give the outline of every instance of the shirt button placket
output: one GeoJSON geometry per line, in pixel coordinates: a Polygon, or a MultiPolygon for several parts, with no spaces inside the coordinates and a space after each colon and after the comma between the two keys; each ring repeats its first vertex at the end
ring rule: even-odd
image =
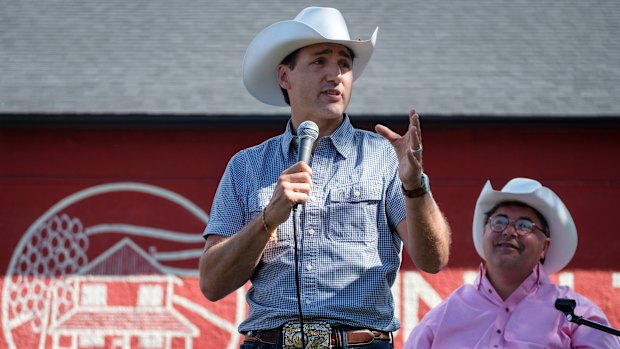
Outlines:
{"type": "Polygon", "coordinates": [[[510,316],[510,310],[508,306],[502,307],[498,309],[497,313],[497,317],[495,325],[495,331],[494,329],[495,334],[492,338],[492,348],[503,348],[504,338],[504,331],[507,322],[510,316]]]}
{"type": "Polygon", "coordinates": [[[503,332],[500,328],[496,328],[494,331],[495,333],[491,338],[491,342],[492,348],[502,348],[503,339],[502,332],[503,332]]]}
{"type": "Polygon", "coordinates": [[[322,201],[322,195],[326,181],[327,172],[325,155],[321,154],[321,150],[324,146],[320,141],[311,160],[311,165],[313,172],[312,180],[313,186],[312,190],[304,206],[304,228],[303,259],[304,276],[302,286],[305,300],[305,304],[310,305],[317,297],[317,266],[317,249],[320,244],[321,224],[320,213],[322,201]]]}

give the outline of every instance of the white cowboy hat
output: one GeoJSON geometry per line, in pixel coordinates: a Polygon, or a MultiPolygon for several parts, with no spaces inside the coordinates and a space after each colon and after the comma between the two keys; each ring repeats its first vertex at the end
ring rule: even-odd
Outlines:
{"type": "Polygon", "coordinates": [[[537,210],[546,219],[550,233],[551,241],[543,266],[548,275],[559,271],[567,265],[575,253],[577,245],[577,232],[576,227],[569,211],[559,197],[551,190],[535,180],[526,178],[513,178],[499,191],[495,191],[492,187],[490,181],[487,181],[481,192],[476,204],[473,221],[473,237],[475,248],[480,256],[485,259],[483,248],[483,237],[486,213],[499,203],[507,201],[516,201],[524,203],[537,210]]]}
{"type": "Polygon", "coordinates": [[[277,67],[286,56],[298,49],[310,45],[320,43],[336,43],[344,45],[353,51],[355,56],[352,68],[354,82],[361,75],[373,54],[378,28],[378,26],[369,40],[351,40],[343,15],[337,9],[321,7],[308,7],[303,10],[292,20],[281,21],[271,25],[257,34],[247,48],[242,65],[242,74],[245,87],[257,99],[267,104],[278,106],[287,106],[277,80],[277,67]]]}

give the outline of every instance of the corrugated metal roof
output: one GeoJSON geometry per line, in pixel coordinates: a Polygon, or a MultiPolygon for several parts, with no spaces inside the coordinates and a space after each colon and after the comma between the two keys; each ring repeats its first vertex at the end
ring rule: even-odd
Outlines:
{"type": "MultiPolygon", "coordinates": [[[[349,112],[354,115],[383,115],[406,114],[411,106],[424,113],[438,115],[518,115],[583,116],[620,115],[620,2],[616,0],[582,1],[489,0],[397,1],[367,2],[349,1],[314,1],[311,5],[337,6],[344,13],[352,37],[368,38],[376,26],[380,26],[376,51],[363,77],[356,83],[349,112]]],[[[67,113],[112,114],[118,113],[219,115],[226,114],[287,114],[289,109],[264,105],[251,97],[241,82],[241,63],[246,46],[258,31],[279,20],[292,19],[308,3],[285,1],[226,1],[109,0],[105,1],[35,0],[20,1],[0,0],[0,113],[67,113]]]]}

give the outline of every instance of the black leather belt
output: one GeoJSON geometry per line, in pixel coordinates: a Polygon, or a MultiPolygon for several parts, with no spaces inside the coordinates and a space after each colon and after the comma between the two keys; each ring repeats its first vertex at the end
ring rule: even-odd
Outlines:
{"type": "MultiPolygon", "coordinates": [[[[371,343],[375,340],[391,340],[392,338],[389,332],[380,331],[368,329],[352,329],[348,330],[342,330],[346,335],[346,342],[347,346],[356,346],[367,345],[371,343]]],[[[256,330],[250,331],[245,335],[245,341],[256,342],[275,345],[281,333],[281,330],[256,330]]],[[[340,330],[334,330],[331,335],[331,345],[338,347],[343,345],[343,339],[340,330]]]]}

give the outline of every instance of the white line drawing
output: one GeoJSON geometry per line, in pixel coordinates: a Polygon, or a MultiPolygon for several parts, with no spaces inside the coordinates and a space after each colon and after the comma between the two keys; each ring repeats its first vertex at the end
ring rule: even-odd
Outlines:
{"type": "Polygon", "coordinates": [[[73,301],[65,311],[61,312],[61,307],[53,304],[50,324],[48,332],[53,338],[52,348],[76,348],[81,343],[106,343],[106,336],[111,342],[118,341],[123,349],[130,349],[131,337],[137,337],[147,348],[147,343],[160,348],[170,349],[173,338],[181,338],[186,349],[192,348],[192,340],[199,335],[199,329],[176,310],[173,306],[174,284],[182,286],[182,281],[174,275],[167,275],[151,257],[128,238],[125,238],[83,268],[79,275],[67,277],[64,281],[74,291],[72,295],[73,301]],[[110,304],[113,300],[109,293],[113,291],[116,283],[127,297],[135,296],[136,304],[124,305],[110,304]],[[141,277],[132,277],[137,274],[145,275],[141,277]],[[63,336],[65,345],[61,347],[63,336]]]}
{"type": "Polygon", "coordinates": [[[200,256],[200,249],[193,248],[176,251],[157,252],[157,246],[139,247],[129,236],[144,237],[198,245],[204,240],[200,234],[180,232],[113,222],[85,227],[80,217],[72,217],[64,211],[71,206],[88,198],[96,200],[98,195],[116,192],[132,192],[148,194],[168,201],[183,208],[205,225],[208,221],[208,215],[188,199],[172,191],[152,185],[133,182],[99,184],[71,194],[54,205],[35,221],[23,235],[15,249],[5,275],[2,292],[2,324],[8,349],[18,349],[12,330],[28,325],[40,349],[46,348],[46,341],[53,349],[76,348],[87,346],[111,345],[120,348],[130,348],[132,336],[139,339],[140,347],[152,347],[169,348],[173,338],[182,338],[186,348],[191,348],[192,339],[199,335],[199,328],[177,311],[179,307],[198,315],[212,325],[231,333],[227,348],[235,348],[240,337],[235,328],[245,315],[244,287],[236,292],[235,304],[236,310],[234,323],[224,319],[188,299],[174,294],[174,288],[184,286],[181,277],[197,277],[198,270],[163,266],[160,262],[192,259],[200,256]],[[88,251],[92,237],[98,234],[120,234],[120,242],[90,261],[88,251]],[[137,300],[134,305],[116,306],[107,303],[116,283],[123,283],[132,289],[137,300]],[[107,319],[122,320],[135,325],[130,328],[112,330],[113,322],[88,330],[80,328],[80,315],[98,316],[102,324],[107,319]],[[140,327],[139,318],[149,314],[149,320],[157,318],[168,326],[168,330],[140,327]],[[128,265],[132,265],[135,270],[123,270],[128,265]],[[111,342],[105,342],[106,335],[111,342]]]}

